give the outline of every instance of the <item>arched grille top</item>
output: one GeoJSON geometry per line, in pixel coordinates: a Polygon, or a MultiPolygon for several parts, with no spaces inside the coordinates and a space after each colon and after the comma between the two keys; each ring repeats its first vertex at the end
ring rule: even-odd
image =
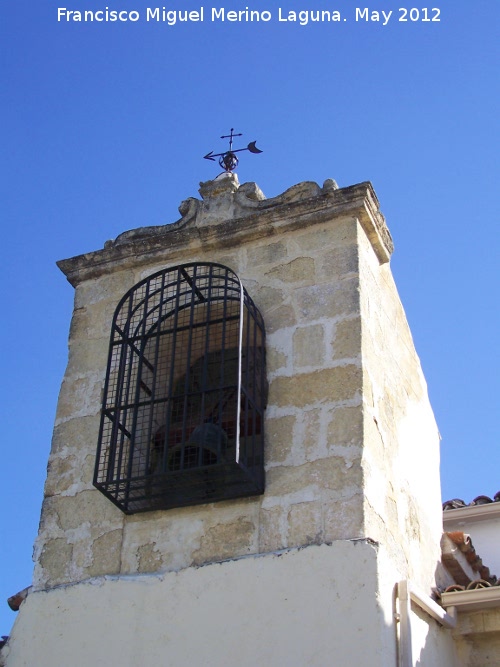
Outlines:
{"type": "Polygon", "coordinates": [[[94,484],[126,513],[200,503],[263,492],[263,413],[266,397],[264,324],[261,315],[235,273],[224,265],[209,263],[190,263],[163,270],[144,279],[125,294],[118,305],[113,319],[98,446],[94,484]]]}

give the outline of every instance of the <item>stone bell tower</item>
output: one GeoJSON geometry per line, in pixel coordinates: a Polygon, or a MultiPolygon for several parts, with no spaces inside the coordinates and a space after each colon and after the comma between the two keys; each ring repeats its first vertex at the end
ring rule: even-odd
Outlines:
{"type": "MultiPolygon", "coordinates": [[[[181,219],[169,225],[128,230],[101,250],[58,262],[76,292],[67,368],[60,394],[35,559],[34,588],[22,606],[8,648],[6,666],[69,667],[110,664],[134,667],[144,664],[229,666],[354,664],[369,667],[396,665],[395,584],[407,578],[429,593],[435,583],[441,532],[438,435],[421,368],[389,267],[392,242],[374,190],[369,182],[339,189],[334,181],[301,183],[268,200],[254,182],[240,185],[235,174],[225,173],[200,187],[201,199],[189,199],[180,205],[181,219]]],[[[438,657],[442,631],[428,623],[423,646],[431,658],[425,665],[451,664],[438,657]]]]}

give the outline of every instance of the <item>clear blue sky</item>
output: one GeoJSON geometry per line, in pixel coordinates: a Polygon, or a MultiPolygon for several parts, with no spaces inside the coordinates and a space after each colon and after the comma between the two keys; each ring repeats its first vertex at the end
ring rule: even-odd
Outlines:
{"type": "MultiPolygon", "coordinates": [[[[272,21],[257,23],[211,22],[207,3],[204,22],[174,25],[146,22],[145,0],[108,2],[108,8],[140,12],[139,22],[89,23],[57,22],[57,4],[51,0],[4,0],[0,11],[3,151],[1,187],[3,324],[1,332],[3,454],[0,493],[0,634],[8,634],[15,616],[3,600],[30,583],[32,545],[36,534],[57,396],[65,366],[73,290],[55,264],[56,260],[94,250],[126,229],[175,221],[180,200],[197,195],[198,182],[215,177],[219,169],[201,156],[226,147],[219,137],[233,127],[243,134],[243,145],[254,139],[264,151],[260,156],[244,155],[238,171],[240,182],[255,180],[269,197],[301,181],[335,178],[341,186],[372,180],[397,247],[391,263],[421,360],[442,438],[443,498],[460,497],[468,502],[481,493],[492,496],[499,490],[498,205],[498,28],[500,7],[496,0],[436,0],[440,21],[400,21],[402,0],[369,3],[370,10],[394,11],[388,23],[356,21],[353,0],[299,3],[282,0],[282,15],[293,9],[338,9],[347,21],[303,24],[278,21],[278,0],[257,0],[254,5],[234,0],[225,9],[254,9],[272,12],[272,21]]],[[[92,0],[75,0],[67,9],[95,10],[107,7],[92,0]]],[[[200,5],[178,0],[167,8],[196,10],[200,5]]]]}

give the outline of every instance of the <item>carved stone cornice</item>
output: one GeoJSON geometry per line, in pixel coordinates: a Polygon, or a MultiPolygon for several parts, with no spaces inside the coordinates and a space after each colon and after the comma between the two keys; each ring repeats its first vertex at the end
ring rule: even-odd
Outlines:
{"type": "Polygon", "coordinates": [[[229,248],[252,240],[280,235],[293,230],[327,222],[339,217],[351,216],[359,221],[371,243],[381,264],[388,262],[393,250],[393,243],[372,184],[368,181],[340,189],[332,179],[328,179],[322,187],[313,182],[303,182],[293,186],[278,196],[267,199],[255,183],[247,183],[239,185],[235,174],[222,175],[213,181],[201,184],[200,190],[203,200],[190,198],[182,202],[179,208],[182,217],[178,221],[165,225],[144,227],[124,232],[112,241],[107,241],[103,249],[56,262],[73,286],[114,270],[141,266],[162,255],[169,261],[199,249],[229,248]]]}

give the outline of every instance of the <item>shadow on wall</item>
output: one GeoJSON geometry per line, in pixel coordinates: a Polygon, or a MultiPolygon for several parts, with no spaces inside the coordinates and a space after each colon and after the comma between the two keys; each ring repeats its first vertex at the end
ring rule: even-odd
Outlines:
{"type": "Polygon", "coordinates": [[[413,642],[412,648],[413,660],[412,664],[416,667],[462,667],[457,658],[455,645],[452,636],[452,630],[445,628],[437,621],[428,616],[425,612],[412,604],[411,621],[411,627],[413,642]],[[419,644],[423,641],[423,645],[419,644]]]}

